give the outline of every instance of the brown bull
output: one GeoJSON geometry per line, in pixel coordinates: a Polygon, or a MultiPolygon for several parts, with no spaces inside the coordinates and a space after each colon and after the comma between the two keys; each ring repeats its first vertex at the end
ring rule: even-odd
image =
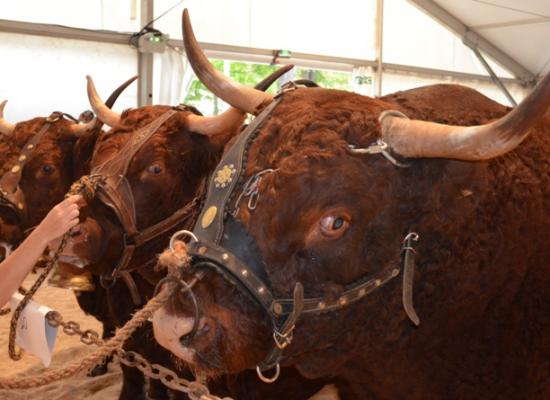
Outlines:
{"type": "MultiPolygon", "coordinates": [[[[105,287],[95,291],[96,302],[106,305],[100,320],[111,321],[116,326],[122,326],[143,302],[152,296],[156,284],[166,273],[153,269],[158,254],[176,228],[190,228],[198,210],[198,204],[192,201],[200,195],[203,181],[210,173],[219,159],[226,142],[238,133],[246,114],[233,108],[218,117],[202,117],[191,107],[148,106],[127,111],[120,115],[106,109],[98,96],[91,80],[89,80],[89,96],[92,107],[100,119],[114,128],[98,140],[91,162],[91,176],[105,180],[106,184],[98,186],[96,196],[81,209],[82,221],[75,235],[70,238],[62,259],[91,271],[105,287]],[[168,225],[169,218],[190,205],[189,211],[174,225],[168,225]],[[125,256],[129,243],[138,243],[137,247],[127,260],[125,256]],[[173,113],[153,131],[148,128],[168,114],[173,113]],[[149,236],[142,242],[143,233],[155,226],[156,235],[149,236]],[[131,220],[135,213],[135,226],[131,220]]],[[[152,362],[171,364],[169,353],[150,340],[152,333],[150,326],[135,334],[125,347],[141,352],[152,362]]],[[[123,367],[124,381],[119,398],[137,398],[143,395],[144,376],[136,369],[123,367]]],[[[157,398],[165,396],[162,385],[152,380],[148,395],[157,398]]],[[[272,82],[292,66],[281,69],[257,86],[265,90],[272,82]]],[[[305,397],[323,385],[319,382],[308,382],[308,386],[299,390],[305,397]]],[[[247,390],[243,386],[250,380],[247,376],[232,379],[238,390],[247,390]]],[[[289,374],[285,387],[280,386],[281,391],[290,386],[299,387],[304,385],[289,374]]],[[[253,379],[252,386],[258,386],[253,379]]]]}
{"type": "Polygon", "coordinates": [[[0,204],[0,240],[16,245],[23,237],[24,232],[38,224],[51,208],[62,199],[73,181],[81,175],[87,158],[91,153],[97,132],[93,129],[95,121],[85,124],[80,124],[60,113],[54,114],[48,118],[40,117],[12,125],[3,118],[3,111],[6,101],[0,105],[0,123],[2,154],[2,168],[0,182],[2,193],[0,204]]]}
{"type": "MultiPolygon", "coordinates": [[[[78,124],[67,115],[49,124],[47,118],[37,118],[14,125],[3,119],[4,101],[0,108],[0,129],[3,133],[0,152],[2,156],[2,175],[0,185],[6,192],[0,208],[0,240],[10,246],[16,246],[27,231],[40,222],[54,205],[61,201],[73,182],[89,171],[89,163],[96,140],[100,133],[103,124],[89,116],[90,112],[81,113],[81,117],[88,117],[85,124],[78,124]],[[16,164],[20,169],[15,173],[11,172],[16,164]]],[[[96,316],[101,315],[102,304],[95,302],[95,298],[84,292],[75,292],[80,305],[86,312],[96,316]]],[[[115,89],[106,102],[107,107],[111,107],[125,88],[138,77],[133,77],[115,89]]],[[[114,333],[114,328],[107,324],[104,328],[104,337],[108,337],[114,333]]],[[[84,279],[78,277],[79,288],[90,284],[84,279]]]]}
{"type": "Polygon", "coordinates": [[[181,271],[183,279],[196,282],[192,290],[199,309],[185,296],[173,296],[169,304],[154,315],[155,338],[196,370],[211,376],[257,368],[262,375],[276,374],[275,365],[293,366],[307,378],[337,377],[342,399],[545,399],[550,397],[550,298],[548,294],[550,275],[548,236],[550,229],[550,118],[543,116],[550,105],[550,75],[546,76],[528,98],[512,112],[473,91],[452,85],[423,88],[387,97],[398,105],[347,92],[317,88],[289,90],[279,99],[242,89],[214,72],[198,48],[187,19],[184,34],[187,53],[196,72],[215,94],[241,109],[258,114],[263,121],[239,150],[240,137],[226,153],[212,177],[205,206],[193,231],[199,238],[187,246],[193,259],[190,272],[181,271]],[[406,118],[396,108],[414,118],[445,122],[451,126],[406,118]],[[242,170],[233,154],[244,154],[242,170]],[[284,349],[278,352],[273,339],[284,349]]]}
{"type": "MultiPolygon", "coordinates": [[[[3,113],[6,101],[0,103],[0,149],[1,155],[0,186],[3,191],[0,203],[0,240],[16,246],[22,238],[24,232],[38,224],[56,203],[60,202],[73,182],[89,171],[89,161],[94,145],[102,126],[100,122],[92,118],[81,124],[69,115],[57,112],[46,118],[40,117],[14,124],[4,119],[3,113]]],[[[110,108],[124,89],[138,77],[134,77],[123,84],[112,93],[106,103],[110,108]]]]}

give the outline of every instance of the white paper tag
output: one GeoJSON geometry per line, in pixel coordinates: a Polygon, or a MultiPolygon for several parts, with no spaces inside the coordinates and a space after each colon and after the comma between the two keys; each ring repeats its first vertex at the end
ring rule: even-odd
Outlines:
{"type": "MultiPolygon", "coordinates": [[[[46,367],[50,364],[53,350],[57,334],[57,328],[51,327],[45,318],[46,314],[52,310],[31,300],[21,313],[16,330],[16,344],[26,351],[38,357],[46,367]]],[[[10,307],[13,312],[19,303],[23,298],[22,294],[17,293],[12,296],[10,303],[10,307]]]]}

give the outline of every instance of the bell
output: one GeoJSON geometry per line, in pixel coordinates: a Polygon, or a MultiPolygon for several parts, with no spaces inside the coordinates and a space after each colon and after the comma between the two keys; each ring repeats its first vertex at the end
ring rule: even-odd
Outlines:
{"type": "Polygon", "coordinates": [[[91,272],[63,263],[58,263],[56,266],[54,271],[47,281],[50,286],[77,291],[86,291],[90,292],[95,290],[95,286],[91,272]]]}

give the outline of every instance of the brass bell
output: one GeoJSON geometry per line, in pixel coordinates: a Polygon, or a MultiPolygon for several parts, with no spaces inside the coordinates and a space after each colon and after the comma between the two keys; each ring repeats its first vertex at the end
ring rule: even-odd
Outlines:
{"type": "Polygon", "coordinates": [[[95,286],[91,272],[63,263],[58,263],[55,268],[54,271],[47,281],[50,286],[77,291],[95,291],[95,286]]]}

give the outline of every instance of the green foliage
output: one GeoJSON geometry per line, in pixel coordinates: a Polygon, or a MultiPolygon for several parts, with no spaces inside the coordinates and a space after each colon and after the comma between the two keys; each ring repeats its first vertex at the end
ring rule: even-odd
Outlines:
{"type": "Polygon", "coordinates": [[[324,88],[336,89],[345,90],[350,90],[351,86],[350,81],[351,74],[349,73],[332,71],[306,69],[298,68],[296,75],[303,79],[309,79],[315,82],[320,86],[324,88]]]}
{"type": "MultiPolygon", "coordinates": [[[[249,87],[253,87],[262,80],[275,71],[278,67],[265,64],[260,64],[240,62],[230,62],[229,70],[231,79],[244,85],[249,87]]],[[[221,101],[216,97],[199,81],[195,79],[192,83],[183,103],[197,107],[202,112],[206,115],[215,115],[221,113],[221,101]]],[[[342,72],[313,70],[300,68],[296,68],[294,77],[313,80],[318,83],[321,87],[348,90],[350,89],[350,74],[342,72]]],[[[216,69],[223,73],[224,69],[224,60],[210,60],[216,69]]],[[[273,85],[269,88],[268,92],[275,94],[279,89],[278,85],[273,85]]]]}

